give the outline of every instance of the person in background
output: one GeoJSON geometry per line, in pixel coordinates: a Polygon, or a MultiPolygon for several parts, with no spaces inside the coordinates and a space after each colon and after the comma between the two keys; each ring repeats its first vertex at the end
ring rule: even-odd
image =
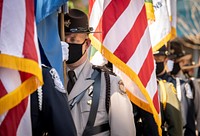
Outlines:
{"type": "Polygon", "coordinates": [[[165,136],[169,136],[167,135],[174,136],[182,136],[183,130],[182,125],[182,121],[181,106],[179,101],[177,97],[176,90],[173,84],[169,82],[168,82],[164,79],[161,77],[167,74],[166,70],[167,62],[167,57],[168,53],[167,49],[165,45],[163,45],[158,51],[154,52],[154,58],[156,62],[156,71],[158,86],[158,90],[160,99],[161,107],[162,129],[162,135],[165,136]]]}
{"type": "Polygon", "coordinates": [[[126,93],[123,83],[120,78],[108,72],[102,67],[96,67],[91,64],[88,59],[87,51],[89,47],[91,42],[89,38],[89,34],[92,30],[88,23],[88,17],[84,12],[77,9],[70,9],[68,13],[64,16],[65,24],[65,41],[69,46],[69,52],[68,60],[66,60],[67,70],[67,80],[68,102],[70,106],[73,119],[77,130],[78,136],[86,136],[90,135],[107,136],[109,135],[114,136],[118,135],[121,136],[135,136],[136,131],[135,128],[134,118],[132,112],[132,106],[130,101],[126,93]]]}
{"type": "Polygon", "coordinates": [[[185,50],[183,50],[183,43],[176,39],[175,39],[169,42],[169,53],[170,53],[169,57],[174,63],[172,71],[170,72],[176,79],[176,86],[178,97],[181,103],[182,107],[183,121],[185,122],[183,128],[184,126],[184,135],[187,136],[195,136],[196,134],[195,122],[199,113],[199,104],[198,99],[199,101],[199,95],[196,95],[197,91],[192,87],[190,81],[186,78],[184,74],[183,67],[187,65],[192,56],[191,54],[187,54],[185,50]]]}
{"type": "Polygon", "coordinates": [[[187,79],[191,87],[191,88],[195,94],[194,95],[195,110],[196,124],[196,130],[199,136],[200,136],[200,86],[198,81],[194,76],[194,69],[200,66],[198,65],[200,64],[196,64],[190,60],[190,61],[187,62],[189,63],[182,67],[182,69],[184,74],[186,79],[187,79]]]}
{"type": "Polygon", "coordinates": [[[68,99],[66,93],[66,91],[63,86],[58,74],[54,68],[51,68],[44,65],[42,65],[42,69],[43,79],[44,83],[42,87],[38,88],[39,89],[32,94],[31,95],[31,110],[32,130],[33,136],[75,136],[77,135],[75,126],[72,117],[68,103],[68,99]]]}
{"type": "Polygon", "coordinates": [[[182,72],[183,70],[183,74],[180,74],[180,76],[181,78],[189,83],[194,96],[195,113],[196,125],[196,130],[198,131],[198,135],[200,135],[200,106],[199,102],[200,98],[200,86],[197,79],[194,76],[194,69],[199,67],[200,64],[196,64],[193,60],[192,62],[192,57],[184,57],[182,61],[183,61],[184,64],[181,67],[182,72]]]}

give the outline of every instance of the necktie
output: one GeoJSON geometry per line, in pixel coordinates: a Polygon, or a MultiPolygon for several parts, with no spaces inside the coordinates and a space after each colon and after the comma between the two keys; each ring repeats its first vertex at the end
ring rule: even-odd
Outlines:
{"type": "Polygon", "coordinates": [[[69,70],[71,71],[68,71],[68,75],[69,79],[67,86],[68,95],[70,93],[76,81],[76,76],[74,71],[73,70],[69,70]]]}

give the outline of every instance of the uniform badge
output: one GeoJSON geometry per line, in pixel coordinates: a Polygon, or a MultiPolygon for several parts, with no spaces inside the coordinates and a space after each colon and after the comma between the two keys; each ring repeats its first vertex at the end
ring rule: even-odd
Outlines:
{"type": "Polygon", "coordinates": [[[88,89],[88,95],[91,97],[93,97],[93,86],[91,85],[88,89]]]}
{"type": "Polygon", "coordinates": [[[93,104],[92,103],[92,100],[88,100],[87,103],[89,105],[93,104]]]}
{"type": "Polygon", "coordinates": [[[122,94],[126,94],[126,92],[124,84],[121,79],[118,83],[120,92],[122,94]]]}
{"type": "Polygon", "coordinates": [[[193,99],[193,94],[191,90],[190,86],[187,82],[187,84],[185,84],[186,96],[187,97],[190,99],[193,99]]]}
{"type": "Polygon", "coordinates": [[[69,27],[71,23],[71,22],[72,21],[68,20],[63,24],[67,27],[69,27]]]}
{"type": "Polygon", "coordinates": [[[53,67],[50,71],[49,71],[52,76],[52,78],[54,81],[55,88],[59,91],[63,93],[66,93],[66,91],[61,81],[57,72],[53,67]]]}

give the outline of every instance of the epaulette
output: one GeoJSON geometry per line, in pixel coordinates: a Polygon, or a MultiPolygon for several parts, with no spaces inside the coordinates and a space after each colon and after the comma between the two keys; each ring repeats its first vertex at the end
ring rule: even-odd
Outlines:
{"type": "Polygon", "coordinates": [[[92,69],[93,68],[95,70],[99,71],[100,72],[104,72],[105,79],[106,83],[106,91],[105,89],[106,92],[105,105],[107,113],[109,113],[110,99],[110,88],[111,90],[110,82],[110,78],[109,74],[115,75],[111,70],[104,66],[101,66],[93,65],[92,69]]]}
{"type": "Polygon", "coordinates": [[[104,65],[105,66],[101,66],[93,65],[92,68],[102,72],[105,72],[111,75],[117,76],[116,75],[114,72],[104,65]]]}

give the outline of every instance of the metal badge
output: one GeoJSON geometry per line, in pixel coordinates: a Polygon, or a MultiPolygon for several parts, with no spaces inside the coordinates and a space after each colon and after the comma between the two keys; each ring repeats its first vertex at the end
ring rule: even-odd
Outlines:
{"type": "Polygon", "coordinates": [[[92,100],[88,100],[87,103],[89,105],[93,104],[92,103],[92,100]]]}
{"type": "Polygon", "coordinates": [[[92,84],[88,89],[88,95],[91,97],[93,97],[93,88],[94,88],[92,84]]]}
{"type": "Polygon", "coordinates": [[[65,26],[68,27],[69,27],[71,23],[70,19],[65,22],[64,23],[65,26]]]}

